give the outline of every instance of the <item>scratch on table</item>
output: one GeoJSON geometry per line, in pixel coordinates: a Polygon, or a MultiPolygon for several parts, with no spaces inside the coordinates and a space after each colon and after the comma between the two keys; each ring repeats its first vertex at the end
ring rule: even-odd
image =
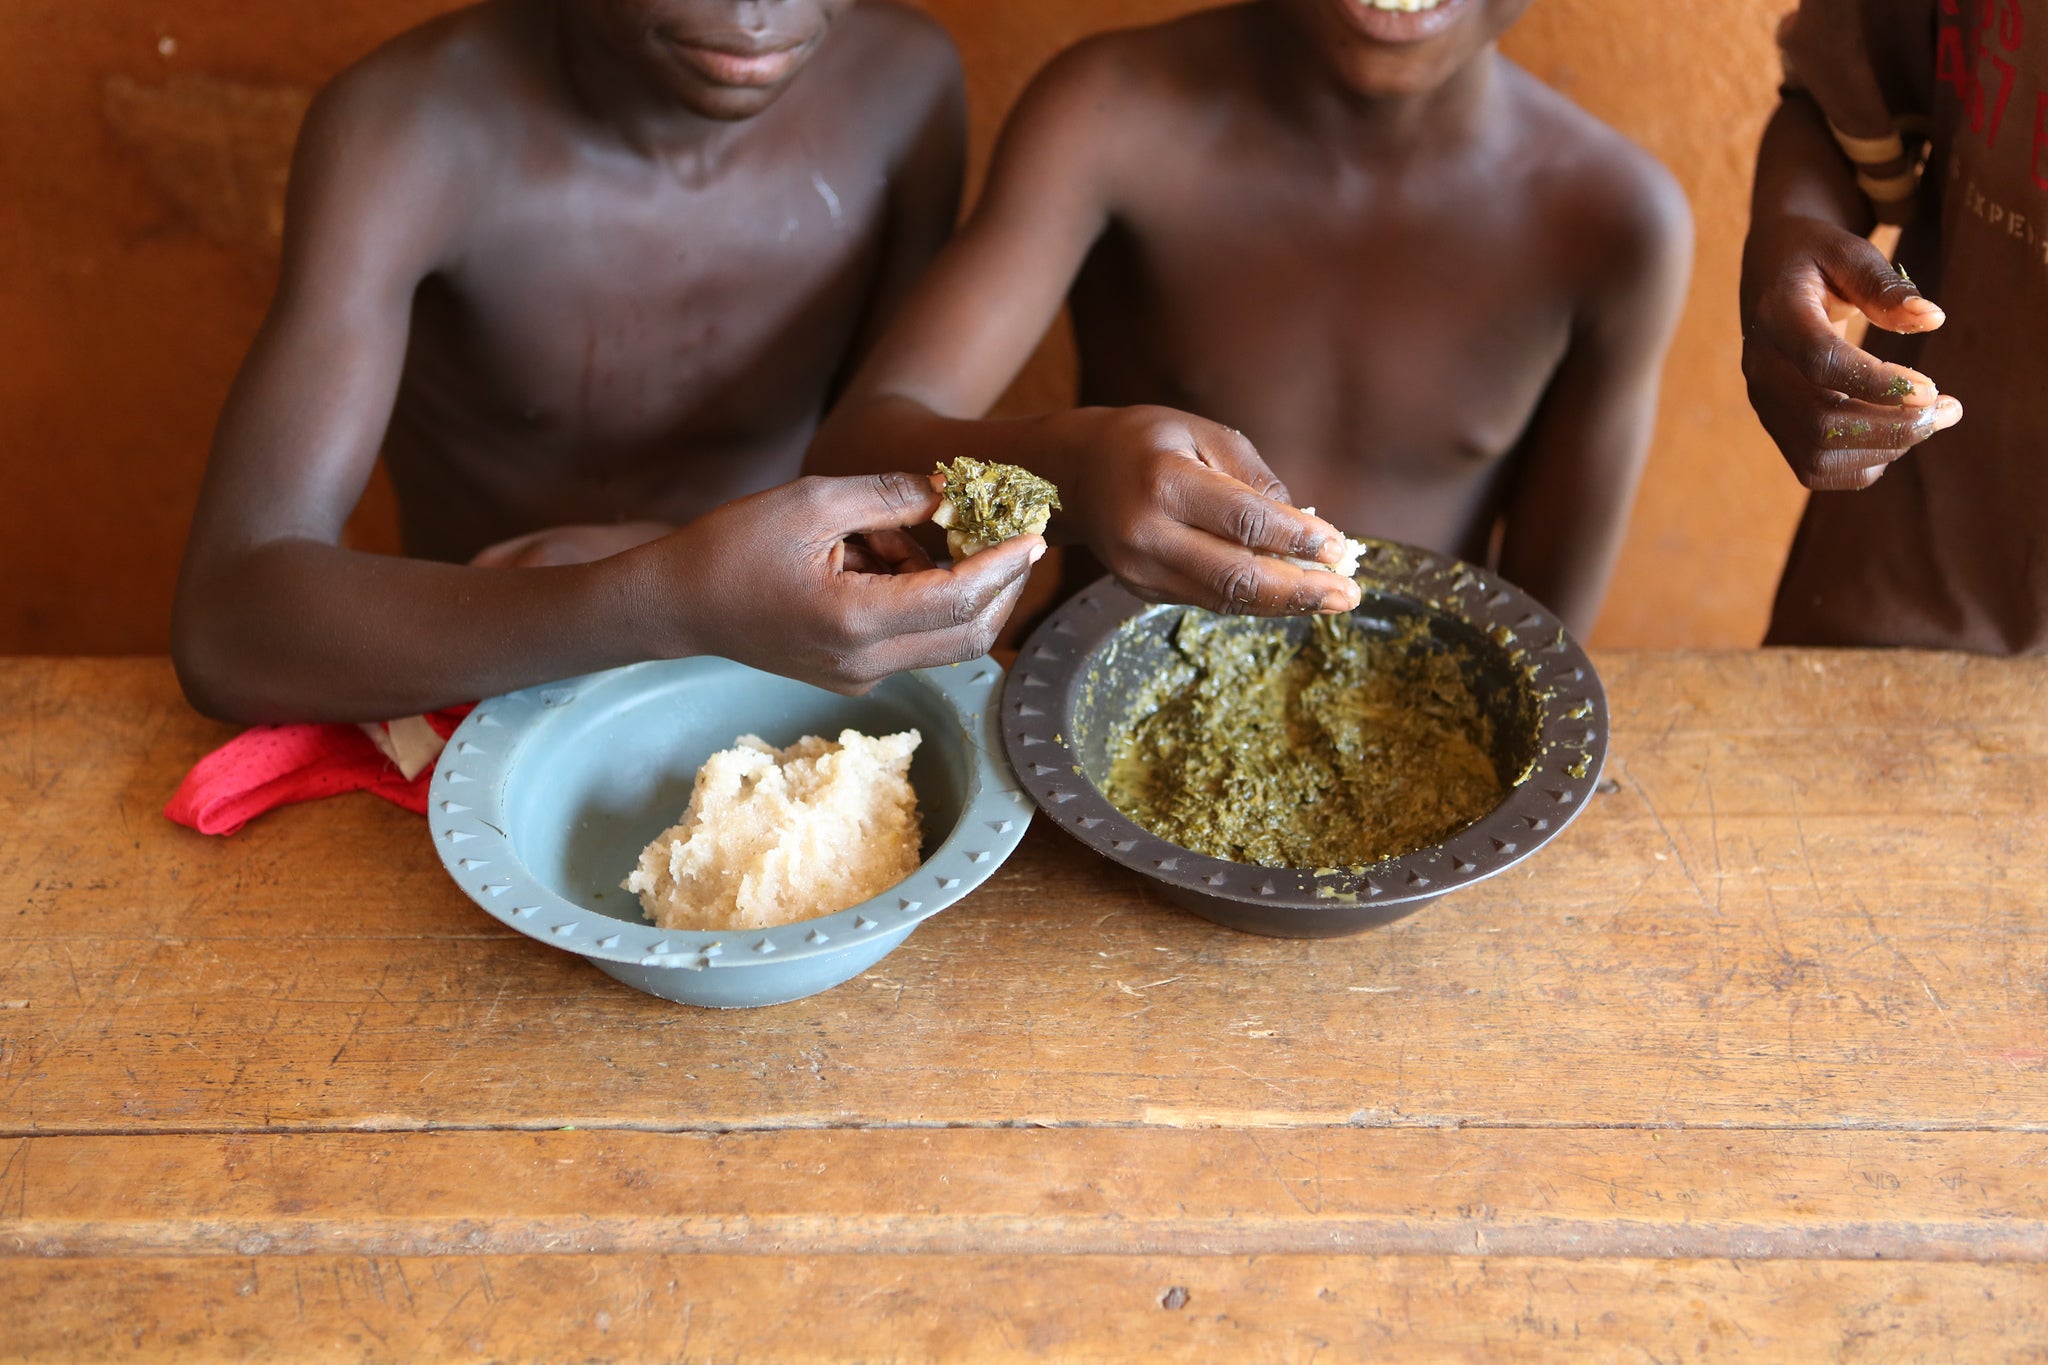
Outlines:
{"type": "Polygon", "coordinates": [[[1721,906],[1706,896],[1703,886],[1692,870],[1682,849],[1657,810],[1646,786],[1629,773],[1625,759],[1615,758],[1617,766],[1640,796],[1644,807],[1659,831],[1703,908],[1719,914],[1721,906]]]}
{"type": "Polygon", "coordinates": [[[1858,894],[1851,897],[1877,945],[1887,951],[1898,965],[1906,970],[1920,985],[1937,1012],[1938,1017],[1949,1034],[1960,1056],[1968,1057],[1969,1053],[1946,1007],[1924,973],[1877,925],[1874,917],[1858,894]]]}

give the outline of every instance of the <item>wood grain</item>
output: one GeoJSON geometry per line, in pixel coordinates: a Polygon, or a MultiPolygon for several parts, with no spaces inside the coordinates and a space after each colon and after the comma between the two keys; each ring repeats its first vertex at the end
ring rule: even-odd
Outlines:
{"type": "Polygon", "coordinates": [[[1586,1130],[1366,1130],[1200,1131],[1131,1129],[858,1130],[684,1134],[570,1131],[18,1139],[0,1148],[0,1253],[54,1257],[234,1255],[389,1255],[679,1252],[1252,1254],[1298,1252],[1398,1255],[2048,1261],[2048,1142],[2031,1134],[1738,1133],[1586,1130]]]}
{"type": "Polygon", "coordinates": [[[1611,792],[1538,858],[1383,932],[1318,944],[1263,940],[1207,926],[1038,823],[1017,856],[979,894],[929,924],[866,976],[810,1001],[734,1015],[685,1010],[631,992],[573,959],[500,929],[446,881],[415,818],[364,797],[278,812],[228,842],[199,839],[155,814],[183,767],[223,732],[185,714],[160,664],[0,664],[0,905],[0,967],[21,1010],[0,1012],[0,1121],[10,1133],[627,1125],[682,1130],[894,1124],[1244,1126],[1598,1125],[1935,1130],[2048,1126],[2048,888],[2039,850],[2048,844],[2048,727],[2041,703],[2048,666],[1929,656],[1735,655],[1606,658],[1615,711],[1611,792]]]}
{"type": "Polygon", "coordinates": [[[1473,1362],[1477,1365],[1565,1358],[1683,1361],[2040,1361],[2048,1351],[2048,1267],[1803,1263],[1326,1257],[457,1256],[430,1258],[243,1258],[20,1262],[0,1283],[0,1314],[21,1327],[0,1345],[0,1360],[259,1360],[401,1362],[425,1358],[741,1361],[1186,1360],[1293,1362],[1398,1358],[1473,1362]]]}
{"type": "Polygon", "coordinates": [[[2048,664],[1902,654],[1603,655],[1615,723],[1607,794],[1539,858],[1381,932],[1326,943],[1257,940],[1194,920],[1041,822],[995,879],[858,980],[806,1002],[726,1015],[655,1002],[484,917],[442,875],[419,819],[361,796],[276,813],[223,842],[175,829],[157,812],[187,765],[229,733],[186,712],[162,661],[0,661],[0,1324],[0,1359],[838,1359],[1535,1359],[1562,1353],[1681,1360],[2048,1360],[2048,664]]]}

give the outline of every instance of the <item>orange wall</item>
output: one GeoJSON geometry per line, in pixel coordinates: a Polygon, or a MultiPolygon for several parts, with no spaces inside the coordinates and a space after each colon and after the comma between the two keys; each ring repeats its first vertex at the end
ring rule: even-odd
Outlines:
{"type": "MultiPolygon", "coordinates": [[[[172,578],[214,417],[273,279],[282,178],[293,129],[311,91],[348,59],[446,4],[433,0],[271,5],[244,0],[8,0],[0,9],[0,521],[0,652],[153,652],[165,649],[172,578]]],[[[1511,38],[1513,56],[1665,159],[1694,196],[1701,248],[1690,310],[1671,363],[1657,445],[1619,580],[1595,639],[1606,645],[1749,644],[1756,639],[1799,499],[1742,400],[1733,298],[1749,160],[1776,78],[1767,35],[1783,0],[1702,0],[1692,5],[1622,5],[1613,0],[1539,0],[1511,38]]],[[[978,167],[1007,104],[1044,57],[1080,33],[1196,8],[1182,0],[922,0],[958,37],[969,73],[978,167]]],[[[1064,343],[1056,337],[1010,401],[1042,407],[1067,392],[1064,343]]],[[[388,508],[375,499],[358,520],[362,544],[389,545],[388,508]]]]}

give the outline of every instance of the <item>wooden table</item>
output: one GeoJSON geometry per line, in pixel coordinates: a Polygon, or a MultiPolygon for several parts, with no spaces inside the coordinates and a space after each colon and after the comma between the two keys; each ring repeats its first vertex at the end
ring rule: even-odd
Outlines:
{"type": "Polygon", "coordinates": [[[171,827],[158,811],[185,766],[229,732],[187,712],[162,661],[0,661],[0,1359],[882,1359],[1333,1360],[1391,1353],[1457,1359],[2042,1360],[2048,1336],[2048,665],[1925,654],[1606,655],[1615,718],[1610,790],[1539,859],[1389,929],[1338,942],[1260,940],[1194,920],[1040,821],[1001,874],[866,975],[820,997],[768,1010],[716,1014],[649,999],[486,918],[442,874],[418,819],[364,796],[280,812],[223,841],[171,827]]]}

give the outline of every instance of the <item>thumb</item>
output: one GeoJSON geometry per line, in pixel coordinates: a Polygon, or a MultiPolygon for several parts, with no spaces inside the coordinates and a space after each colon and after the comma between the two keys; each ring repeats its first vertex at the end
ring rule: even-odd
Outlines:
{"type": "Polygon", "coordinates": [[[1045,553],[1046,545],[1041,536],[1023,535],[1008,539],[955,562],[950,571],[956,582],[967,585],[972,596],[992,598],[1008,585],[1029,572],[1045,553]]]}
{"type": "Polygon", "coordinates": [[[1831,290],[1879,326],[1897,333],[1915,333],[1935,330],[1945,322],[1945,312],[1923,296],[1911,279],[1898,269],[1867,239],[1842,231],[1816,254],[1816,262],[1831,290]]]}
{"type": "Polygon", "coordinates": [[[1037,536],[1020,536],[964,559],[950,568],[933,568],[887,576],[857,576],[843,581],[869,605],[877,620],[886,622],[889,633],[904,634],[961,627],[977,619],[1019,582],[1044,552],[1044,542],[1037,536]]]}
{"type": "Polygon", "coordinates": [[[821,542],[836,540],[850,534],[908,528],[929,520],[941,499],[924,476],[903,472],[838,478],[815,477],[804,480],[813,537],[821,542]]]}

